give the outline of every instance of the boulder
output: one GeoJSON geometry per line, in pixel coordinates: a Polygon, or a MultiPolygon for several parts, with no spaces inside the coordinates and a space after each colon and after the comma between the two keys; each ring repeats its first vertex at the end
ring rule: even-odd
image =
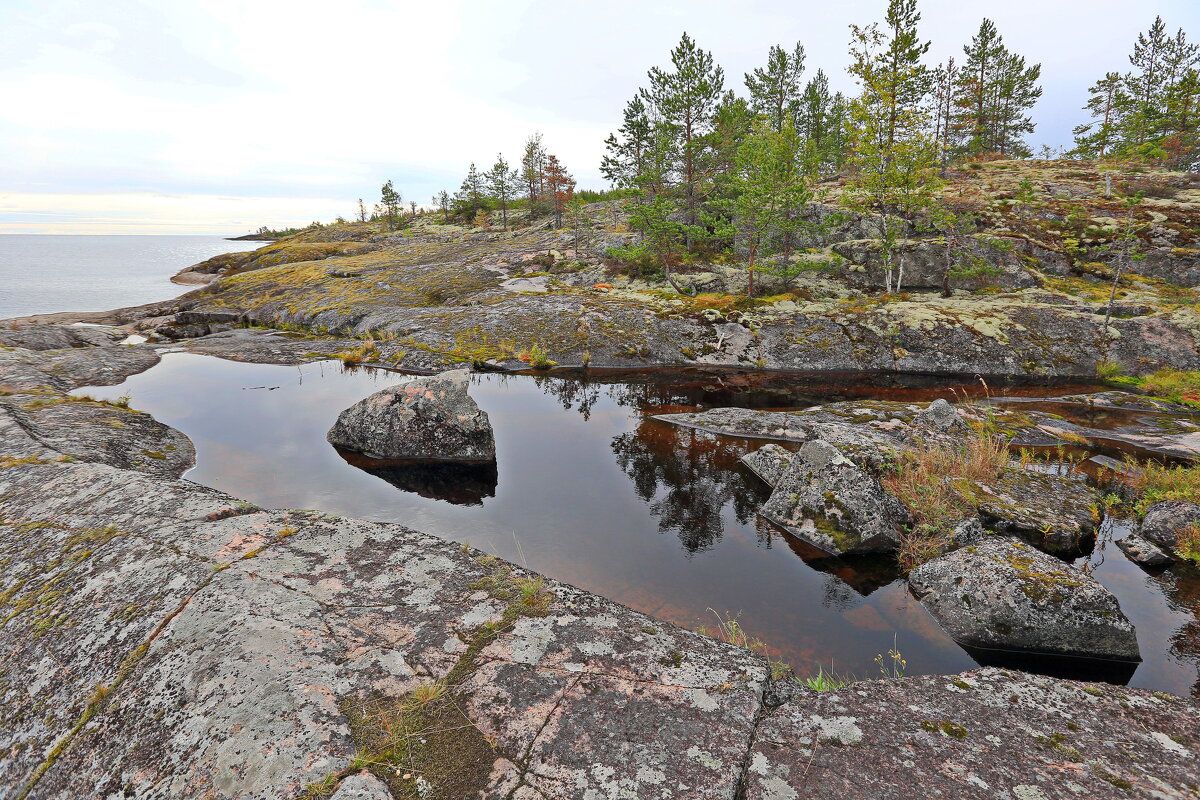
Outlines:
{"type": "Polygon", "coordinates": [[[1155,544],[1136,534],[1132,534],[1115,542],[1131,561],[1145,567],[1161,567],[1169,565],[1174,561],[1171,555],[1155,544]]]}
{"type": "Polygon", "coordinates": [[[343,411],[327,435],[327,440],[333,445],[378,459],[483,462],[495,460],[494,436],[486,413],[479,409],[468,393],[469,371],[457,370],[433,377],[417,379],[381,390],[343,411]]]}
{"type": "Polygon", "coordinates": [[[901,502],[885,491],[882,485],[828,442],[816,440],[805,443],[781,477],[770,498],[759,512],[763,518],[826,553],[840,555],[892,551],[898,546],[902,526],[909,521],[910,515],[901,502]]]}
{"type": "Polygon", "coordinates": [[[915,595],[955,641],[964,646],[1063,656],[1085,657],[1126,661],[1141,660],[1134,628],[1121,610],[1116,598],[1094,578],[1020,541],[1005,537],[992,537],[924,564],[909,573],[909,583],[915,595]]]}
{"type": "Polygon", "coordinates": [[[1163,501],[1152,505],[1148,508],[1142,521],[1139,531],[1142,537],[1167,550],[1172,552],[1178,547],[1180,535],[1190,527],[1200,525],[1200,504],[1186,501],[1163,501]]]}
{"type": "Polygon", "coordinates": [[[998,531],[1017,534],[1050,551],[1068,553],[1078,551],[1085,538],[1094,532],[1097,520],[1094,514],[1097,492],[1081,479],[1050,474],[1017,467],[1005,467],[997,478],[986,483],[975,482],[974,497],[983,520],[998,531]]]}
{"type": "Polygon", "coordinates": [[[955,408],[944,399],[939,398],[914,416],[911,423],[914,428],[923,429],[940,435],[957,437],[966,435],[970,432],[970,428],[955,408]]]}

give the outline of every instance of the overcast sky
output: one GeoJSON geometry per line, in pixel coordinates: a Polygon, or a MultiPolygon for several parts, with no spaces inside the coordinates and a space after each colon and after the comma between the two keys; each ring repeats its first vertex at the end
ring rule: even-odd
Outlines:
{"type": "MultiPolygon", "coordinates": [[[[738,0],[611,0],[585,3],[568,0],[442,0],[438,2],[263,0],[0,0],[0,233],[229,233],[352,216],[358,196],[373,201],[383,180],[391,177],[407,199],[427,204],[438,189],[456,190],[470,161],[490,166],[499,151],[516,161],[525,137],[536,129],[584,187],[603,187],[598,168],[605,136],[619,124],[621,110],[652,65],[662,65],[685,29],[725,67],[727,85],[744,92],[742,74],[762,63],[771,44],[805,44],[809,75],[823,67],[837,89],[853,89],[846,75],[848,24],[880,20],[887,0],[738,0]]],[[[1036,108],[1033,144],[1067,145],[1090,84],[1109,70],[1126,71],[1133,40],[1161,13],[1171,31],[1182,27],[1200,40],[1200,3],[1190,0],[1132,3],[1122,0],[1012,0],[1002,3],[920,0],[922,36],[932,40],[930,63],[960,52],[985,15],[993,19],[1010,48],[1043,66],[1044,97],[1036,108]]]]}

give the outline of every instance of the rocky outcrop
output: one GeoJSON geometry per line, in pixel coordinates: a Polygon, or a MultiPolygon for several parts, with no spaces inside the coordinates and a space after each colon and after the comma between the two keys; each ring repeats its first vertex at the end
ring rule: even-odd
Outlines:
{"type": "MultiPolygon", "coordinates": [[[[1019,263],[1017,258],[1001,245],[1002,240],[985,237],[964,237],[963,245],[952,249],[940,242],[931,240],[901,240],[893,256],[894,269],[902,289],[955,289],[976,290],[989,285],[1011,290],[1041,286],[1041,281],[1019,263]],[[963,255],[964,249],[969,249],[978,264],[972,265],[963,255]]],[[[852,265],[842,276],[852,285],[874,288],[886,287],[882,253],[877,238],[842,241],[831,249],[852,265]]]]}
{"type": "Polygon", "coordinates": [[[1177,549],[1180,537],[1187,529],[1200,525],[1200,503],[1180,501],[1163,501],[1152,505],[1147,509],[1141,523],[1139,531],[1142,537],[1172,553],[1177,549]]]}
{"type": "Polygon", "coordinates": [[[1139,662],[1140,658],[1135,632],[1113,595],[1094,578],[1017,540],[990,536],[979,543],[927,562],[909,573],[909,583],[915,595],[957,643],[969,647],[1139,662]]]}
{"type": "Polygon", "coordinates": [[[341,256],[352,256],[379,249],[379,245],[365,242],[339,242],[283,241],[248,252],[220,254],[182,270],[171,278],[173,282],[181,284],[205,285],[221,277],[283,264],[316,261],[341,256]]]}
{"type": "Polygon", "coordinates": [[[82,324],[66,325],[38,324],[15,324],[10,327],[0,326],[0,347],[12,347],[36,351],[55,350],[82,347],[93,347],[117,344],[129,335],[126,331],[107,325],[82,324]]]}
{"type": "Polygon", "coordinates": [[[909,514],[900,501],[886,492],[878,480],[860,468],[833,446],[825,441],[813,440],[803,445],[779,480],[770,498],[759,512],[762,517],[796,537],[829,554],[842,555],[891,551],[897,547],[902,526],[909,522],[909,514]]]}
{"type": "Polygon", "coordinates": [[[486,413],[479,409],[467,392],[471,376],[464,369],[429,378],[420,378],[379,391],[342,412],[326,437],[331,444],[378,459],[483,462],[495,460],[494,436],[486,413]]]}

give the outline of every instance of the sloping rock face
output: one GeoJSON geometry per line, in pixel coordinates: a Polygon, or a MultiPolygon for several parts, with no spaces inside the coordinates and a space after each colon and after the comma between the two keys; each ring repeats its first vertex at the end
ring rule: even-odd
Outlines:
{"type": "Polygon", "coordinates": [[[127,332],[109,326],[95,325],[20,325],[11,327],[0,326],[0,347],[16,347],[36,351],[55,350],[78,347],[91,347],[115,344],[127,337],[127,332]]]}
{"type": "Polygon", "coordinates": [[[1183,532],[1193,526],[1200,526],[1200,504],[1180,501],[1165,501],[1149,506],[1141,523],[1140,532],[1143,537],[1173,553],[1183,532]]]}
{"type": "Polygon", "coordinates": [[[970,647],[1129,661],[1141,660],[1135,632],[1113,595],[1095,579],[1054,558],[1012,538],[988,537],[977,545],[966,547],[922,565],[910,573],[909,582],[915,594],[957,643],[970,647]]]}
{"type": "Polygon", "coordinates": [[[382,390],[343,411],[326,436],[331,444],[378,459],[484,462],[496,459],[494,436],[486,413],[479,409],[467,392],[471,375],[465,370],[457,370],[432,378],[422,378],[382,390]]]}
{"type": "Polygon", "coordinates": [[[814,440],[805,444],[795,456],[788,468],[779,478],[771,497],[759,512],[762,517],[825,552],[836,555],[892,551],[898,544],[902,526],[908,522],[909,514],[900,501],[886,492],[879,481],[861,469],[832,445],[824,441],[814,440]]]}
{"type": "Polygon", "coordinates": [[[787,705],[766,712],[748,759],[746,800],[926,798],[1048,800],[1073,797],[1138,798],[1187,797],[1195,792],[1200,711],[1177,698],[1109,686],[1084,684],[986,668],[953,677],[933,676],[857,683],[843,690],[820,693],[806,690],[787,705]]]}
{"type": "Polygon", "coordinates": [[[1151,568],[1169,566],[1174,560],[1171,555],[1155,544],[1136,534],[1132,534],[1116,541],[1118,546],[1130,560],[1142,566],[1151,568]]]}
{"type": "Polygon", "coordinates": [[[778,484],[793,462],[794,454],[780,446],[775,444],[769,444],[741,457],[740,462],[765,483],[773,488],[778,484]]]}

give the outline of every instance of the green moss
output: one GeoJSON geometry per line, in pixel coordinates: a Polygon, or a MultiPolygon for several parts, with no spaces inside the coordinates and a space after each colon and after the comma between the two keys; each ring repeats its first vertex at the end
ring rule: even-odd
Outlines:
{"type": "Polygon", "coordinates": [[[936,722],[925,720],[920,723],[920,729],[931,732],[939,732],[954,739],[966,739],[969,733],[967,728],[957,723],[946,720],[936,722]]]}

